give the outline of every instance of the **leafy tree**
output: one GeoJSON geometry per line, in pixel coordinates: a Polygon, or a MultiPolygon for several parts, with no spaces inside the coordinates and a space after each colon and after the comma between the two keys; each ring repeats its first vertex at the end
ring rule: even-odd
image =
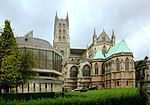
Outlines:
{"type": "Polygon", "coordinates": [[[145,56],[144,60],[148,60],[149,59],[148,56],[145,56]]]}
{"type": "Polygon", "coordinates": [[[0,88],[4,88],[5,92],[9,92],[9,88],[12,88],[16,86],[16,84],[21,80],[18,78],[21,78],[21,73],[19,72],[20,66],[19,55],[18,57],[19,52],[16,40],[14,36],[13,32],[11,28],[10,23],[8,20],[5,20],[4,30],[3,28],[0,38],[0,88]]]}
{"type": "Polygon", "coordinates": [[[8,20],[5,20],[5,25],[3,30],[2,31],[0,35],[0,89],[4,89],[7,94],[9,92],[9,88],[13,88],[22,85],[20,84],[25,84],[31,79],[34,77],[35,73],[32,69],[33,68],[35,63],[34,62],[33,53],[31,51],[25,50],[22,53],[21,49],[20,51],[17,45],[16,38],[14,36],[13,32],[11,28],[10,23],[8,20]]]}
{"type": "Polygon", "coordinates": [[[24,50],[20,50],[20,62],[21,60],[20,68],[20,72],[22,76],[22,84],[26,84],[29,80],[34,79],[34,77],[36,74],[34,70],[32,68],[36,67],[35,66],[35,61],[34,56],[32,51],[25,48],[24,50]]]}

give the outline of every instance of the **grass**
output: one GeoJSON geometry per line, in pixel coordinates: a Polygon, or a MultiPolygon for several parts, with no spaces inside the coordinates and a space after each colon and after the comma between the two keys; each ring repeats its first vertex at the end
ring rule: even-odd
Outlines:
{"type": "Polygon", "coordinates": [[[63,98],[59,95],[54,99],[46,98],[34,100],[32,99],[28,101],[22,100],[18,100],[8,101],[2,100],[0,101],[0,105],[144,105],[145,103],[144,99],[140,94],[138,89],[136,88],[129,88],[127,89],[119,89],[101,90],[92,90],[85,92],[71,92],[65,93],[64,97],[63,98]]]}

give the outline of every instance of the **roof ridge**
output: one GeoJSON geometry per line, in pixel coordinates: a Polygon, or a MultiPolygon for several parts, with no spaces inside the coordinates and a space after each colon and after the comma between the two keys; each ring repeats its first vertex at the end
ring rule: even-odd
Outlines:
{"type": "Polygon", "coordinates": [[[106,35],[104,36],[108,37],[109,40],[111,40],[110,36],[107,34],[105,30],[104,30],[98,35],[97,39],[99,39],[99,38],[103,36],[101,35],[106,35]]]}
{"type": "Polygon", "coordinates": [[[115,53],[118,51],[120,46],[121,46],[122,42],[125,42],[124,39],[122,40],[121,41],[117,43],[119,45],[116,50],[115,53]]]}

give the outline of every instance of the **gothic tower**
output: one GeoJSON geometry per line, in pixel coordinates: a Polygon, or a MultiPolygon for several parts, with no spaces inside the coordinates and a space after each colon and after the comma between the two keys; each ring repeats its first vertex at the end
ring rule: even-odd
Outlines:
{"type": "Polygon", "coordinates": [[[57,49],[62,55],[63,56],[63,60],[65,63],[68,59],[70,55],[70,44],[69,29],[69,21],[68,12],[66,17],[65,19],[61,18],[58,18],[57,13],[57,11],[55,17],[54,30],[54,34],[53,47],[57,49]]]}

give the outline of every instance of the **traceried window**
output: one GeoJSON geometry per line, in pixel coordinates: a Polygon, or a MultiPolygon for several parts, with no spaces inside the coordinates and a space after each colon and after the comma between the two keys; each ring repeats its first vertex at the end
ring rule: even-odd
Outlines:
{"type": "Polygon", "coordinates": [[[103,62],[102,67],[102,74],[105,74],[105,64],[103,62]]]}
{"type": "Polygon", "coordinates": [[[125,60],[125,70],[129,70],[129,59],[127,57],[125,60]]]}
{"type": "Polygon", "coordinates": [[[106,72],[108,72],[108,63],[106,63],[106,72]]]}
{"type": "Polygon", "coordinates": [[[133,69],[134,65],[134,61],[132,59],[131,61],[131,69],[133,69]]]}
{"type": "Polygon", "coordinates": [[[95,63],[95,74],[98,74],[98,65],[99,64],[95,63]]]}
{"type": "Polygon", "coordinates": [[[77,78],[78,74],[78,68],[76,66],[72,66],[70,70],[70,77],[73,78],[77,78]]]}
{"type": "Polygon", "coordinates": [[[86,65],[85,65],[82,70],[83,70],[83,77],[89,77],[91,75],[90,72],[90,66],[86,65]]]}
{"type": "Polygon", "coordinates": [[[120,63],[118,57],[116,60],[116,70],[119,71],[120,69],[120,63]]]}
{"type": "Polygon", "coordinates": [[[63,35],[66,35],[66,31],[67,30],[63,29],[63,35]]]}
{"type": "Polygon", "coordinates": [[[111,71],[112,67],[112,62],[110,60],[109,64],[109,68],[108,71],[111,71]]]}
{"type": "Polygon", "coordinates": [[[111,69],[113,72],[114,68],[114,61],[112,59],[111,64],[111,69]]]}

